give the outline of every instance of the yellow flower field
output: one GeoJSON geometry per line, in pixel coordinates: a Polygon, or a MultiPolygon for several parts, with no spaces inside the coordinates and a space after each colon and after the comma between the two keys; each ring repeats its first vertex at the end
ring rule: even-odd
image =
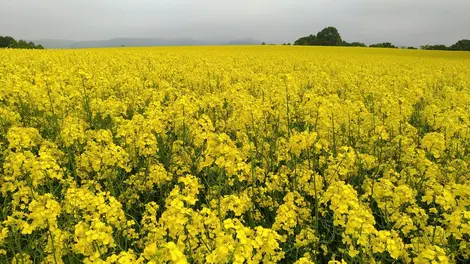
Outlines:
{"type": "Polygon", "coordinates": [[[0,50],[0,263],[344,263],[467,263],[470,253],[470,53],[357,48],[267,46],[220,47],[174,47],[61,50],[0,50]]]}

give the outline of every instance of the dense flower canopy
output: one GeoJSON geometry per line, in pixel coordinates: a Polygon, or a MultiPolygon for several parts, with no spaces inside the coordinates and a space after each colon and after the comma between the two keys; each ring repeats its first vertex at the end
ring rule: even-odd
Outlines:
{"type": "Polygon", "coordinates": [[[253,46],[249,47],[180,47],[65,50],[0,50],[0,263],[346,263],[462,263],[470,257],[470,57],[467,53],[350,48],[253,46]]]}

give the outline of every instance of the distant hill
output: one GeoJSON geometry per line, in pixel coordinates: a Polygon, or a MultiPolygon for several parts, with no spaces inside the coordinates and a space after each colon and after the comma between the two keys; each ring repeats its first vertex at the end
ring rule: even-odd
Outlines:
{"type": "Polygon", "coordinates": [[[163,39],[141,38],[115,38],[110,40],[90,41],[81,41],[73,43],[70,47],[77,48],[102,47],[110,47],[131,46],[135,47],[136,46],[173,46],[196,45],[207,45],[211,43],[187,38],[175,39],[163,39]]]}
{"type": "Polygon", "coordinates": [[[245,38],[241,39],[238,39],[230,41],[221,44],[224,45],[248,45],[261,44],[261,42],[252,38],[245,38]]]}
{"type": "Polygon", "coordinates": [[[148,38],[115,38],[107,40],[79,41],[60,39],[44,39],[36,40],[33,42],[40,44],[46,48],[83,48],[106,47],[117,47],[126,46],[130,47],[149,46],[190,46],[213,45],[247,45],[260,44],[260,42],[250,38],[238,39],[224,42],[197,40],[189,38],[168,39],[148,38]]]}
{"type": "Polygon", "coordinates": [[[44,47],[47,48],[70,48],[72,44],[76,42],[77,41],[62,39],[40,39],[38,40],[34,40],[33,42],[40,44],[44,47]]]}

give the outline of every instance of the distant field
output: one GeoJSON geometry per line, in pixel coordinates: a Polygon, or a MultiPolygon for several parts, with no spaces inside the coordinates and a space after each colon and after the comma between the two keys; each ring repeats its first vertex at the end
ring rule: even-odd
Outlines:
{"type": "Polygon", "coordinates": [[[0,263],[243,263],[465,263],[470,254],[470,52],[448,52],[392,49],[275,46],[209,46],[59,50],[0,50],[0,237],[0,263]]]}

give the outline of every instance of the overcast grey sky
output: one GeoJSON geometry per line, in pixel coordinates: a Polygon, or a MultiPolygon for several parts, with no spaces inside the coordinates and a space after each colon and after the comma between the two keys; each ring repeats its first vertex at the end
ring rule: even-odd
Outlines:
{"type": "Polygon", "coordinates": [[[228,40],[251,37],[261,41],[281,43],[291,41],[311,33],[315,34],[323,28],[330,25],[337,27],[343,38],[348,41],[360,41],[368,44],[387,41],[402,45],[441,44],[451,44],[462,38],[470,39],[470,0],[152,0],[0,0],[0,35],[10,35],[16,38],[32,39],[57,38],[76,40],[99,40],[120,37],[169,38],[189,37],[204,40],[228,40]]]}

